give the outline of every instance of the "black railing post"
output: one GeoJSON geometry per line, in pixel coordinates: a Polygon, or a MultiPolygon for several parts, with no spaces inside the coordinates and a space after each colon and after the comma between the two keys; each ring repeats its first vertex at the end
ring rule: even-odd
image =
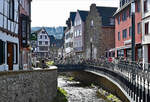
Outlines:
{"type": "Polygon", "coordinates": [[[145,97],[145,78],[142,80],[144,81],[143,90],[143,102],[146,102],[145,97]]]}
{"type": "Polygon", "coordinates": [[[147,100],[150,100],[150,84],[148,80],[148,91],[147,100]]]}
{"type": "Polygon", "coordinates": [[[136,90],[137,95],[136,98],[136,102],[138,102],[139,92],[139,76],[137,74],[137,87],[136,88],[137,92],[136,90]]]}

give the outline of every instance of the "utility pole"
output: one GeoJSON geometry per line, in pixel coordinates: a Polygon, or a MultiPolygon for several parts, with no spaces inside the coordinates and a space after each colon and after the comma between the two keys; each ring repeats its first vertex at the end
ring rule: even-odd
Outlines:
{"type": "Polygon", "coordinates": [[[135,61],[135,0],[132,0],[131,6],[131,10],[132,22],[132,61],[135,61]]]}

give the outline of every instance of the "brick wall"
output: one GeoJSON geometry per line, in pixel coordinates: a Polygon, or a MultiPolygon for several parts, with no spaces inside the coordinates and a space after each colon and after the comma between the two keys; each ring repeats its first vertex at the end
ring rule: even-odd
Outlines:
{"type": "Polygon", "coordinates": [[[103,40],[105,41],[106,50],[107,48],[108,50],[115,47],[115,28],[113,27],[103,27],[103,32],[104,36],[103,40]]]}

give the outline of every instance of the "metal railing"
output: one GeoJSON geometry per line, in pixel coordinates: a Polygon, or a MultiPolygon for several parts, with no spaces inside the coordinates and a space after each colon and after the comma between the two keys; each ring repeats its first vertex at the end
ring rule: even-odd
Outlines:
{"type": "Polygon", "coordinates": [[[96,71],[100,73],[102,73],[115,80],[128,94],[133,100],[133,101],[138,102],[149,102],[150,100],[150,76],[149,78],[150,72],[150,64],[146,63],[134,62],[123,60],[118,60],[114,59],[113,61],[109,61],[109,60],[105,58],[100,58],[102,59],[94,60],[85,60],[83,59],[75,61],[70,59],[66,60],[57,61],[57,64],[81,64],[86,66],[86,69],[96,71]]]}

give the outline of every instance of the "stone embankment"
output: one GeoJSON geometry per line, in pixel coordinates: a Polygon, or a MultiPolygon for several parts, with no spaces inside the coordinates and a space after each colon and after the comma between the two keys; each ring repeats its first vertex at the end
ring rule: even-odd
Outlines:
{"type": "Polygon", "coordinates": [[[41,70],[23,71],[4,72],[0,72],[0,102],[52,102],[53,98],[56,96],[57,92],[57,69],[46,69],[42,70],[41,68],[41,70]]]}

